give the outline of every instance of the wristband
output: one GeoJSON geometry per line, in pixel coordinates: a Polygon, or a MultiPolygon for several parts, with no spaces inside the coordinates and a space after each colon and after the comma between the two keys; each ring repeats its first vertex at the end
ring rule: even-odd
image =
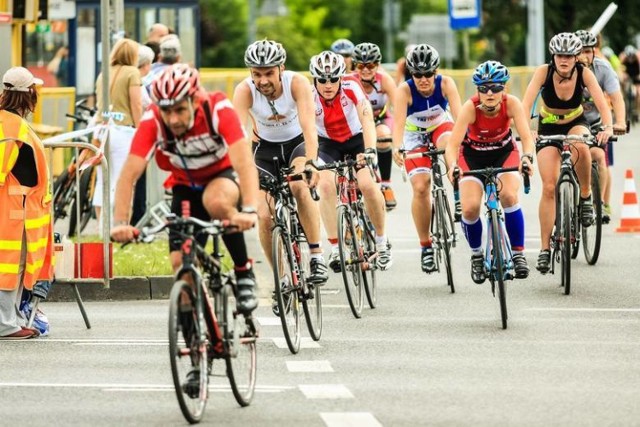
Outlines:
{"type": "Polygon", "coordinates": [[[114,222],[114,226],[120,226],[129,225],[129,222],[124,220],[122,220],[114,222]]]}
{"type": "Polygon", "coordinates": [[[521,156],[521,160],[523,160],[525,158],[529,159],[530,163],[533,164],[534,162],[534,158],[533,154],[529,153],[526,153],[521,156]]]}
{"type": "Polygon", "coordinates": [[[241,212],[241,213],[250,214],[258,214],[257,209],[254,207],[246,206],[248,207],[242,207],[241,212]]]}

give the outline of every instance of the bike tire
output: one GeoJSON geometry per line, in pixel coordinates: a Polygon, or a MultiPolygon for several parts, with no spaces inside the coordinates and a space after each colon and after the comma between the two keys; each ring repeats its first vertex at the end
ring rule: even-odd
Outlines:
{"type": "MultiPolygon", "coordinates": [[[[83,171],[80,176],[80,188],[79,192],[80,198],[80,231],[83,231],[90,220],[92,216],[93,204],[92,205],[93,194],[95,187],[95,177],[94,166],[93,166],[83,171]]],[[[68,236],[74,236],[76,232],[77,220],[77,212],[76,207],[77,199],[74,197],[69,217],[69,227],[68,236]]]]}
{"type": "Polygon", "coordinates": [[[239,405],[246,408],[251,402],[255,392],[257,365],[256,334],[251,320],[236,310],[236,301],[232,287],[228,284],[223,286],[220,292],[216,297],[221,298],[222,316],[218,316],[222,321],[223,342],[225,343],[226,354],[225,359],[227,371],[227,375],[233,395],[239,405]]]}
{"type": "Polygon", "coordinates": [[[68,216],[66,211],[67,207],[67,203],[69,196],[69,192],[73,190],[73,185],[67,185],[69,174],[67,170],[64,170],[56,179],[54,182],[53,193],[54,219],[54,223],[58,220],[68,216]]]}
{"type": "Polygon", "coordinates": [[[170,308],[168,325],[169,329],[169,350],[173,382],[178,402],[182,413],[186,420],[192,424],[200,422],[204,413],[208,397],[208,351],[206,341],[200,342],[200,327],[196,305],[196,299],[192,287],[185,281],[180,280],[174,283],[170,293],[169,304],[170,308]],[[187,375],[194,370],[198,370],[200,374],[197,389],[192,385],[187,384],[187,375]]]}
{"type": "Polygon", "coordinates": [[[276,226],[272,233],[272,258],[276,298],[284,336],[288,347],[291,353],[295,354],[299,352],[301,340],[301,321],[300,303],[296,284],[297,282],[294,276],[292,248],[288,233],[280,226],[276,226]]]}
{"type": "Polygon", "coordinates": [[[437,194],[435,200],[436,200],[437,222],[436,222],[439,232],[439,236],[440,242],[438,246],[438,250],[443,261],[445,267],[447,279],[447,285],[449,286],[451,293],[455,293],[455,288],[453,278],[451,259],[451,250],[454,237],[453,236],[454,231],[453,224],[453,219],[448,209],[448,202],[443,194],[437,194]]]}
{"type": "MultiPolygon", "coordinates": [[[[306,285],[308,295],[302,298],[302,303],[305,319],[310,336],[314,341],[318,341],[321,337],[322,331],[323,316],[322,309],[322,298],[319,285],[308,283],[306,277],[310,272],[310,263],[301,256],[301,260],[305,264],[300,266],[301,274],[304,278],[306,285]]],[[[303,235],[297,237],[298,246],[301,253],[310,253],[309,244],[303,235]]]]}
{"type": "Polygon", "coordinates": [[[345,205],[338,206],[338,236],[341,268],[341,272],[349,305],[353,315],[357,318],[361,317],[363,307],[364,303],[363,280],[361,268],[359,260],[360,254],[359,240],[356,234],[355,219],[350,209],[345,205]]]}
{"type": "Polygon", "coordinates": [[[559,222],[559,234],[561,273],[561,284],[564,288],[565,295],[569,295],[571,290],[571,270],[572,248],[572,230],[574,198],[573,188],[570,183],[561,183],[559,194],[560,200],[559,211],[560,215],[559,222]]]}
{"type": "Polygon", "coordinates": [[[362,233],[362,240],[360,243],[360,250],[363,254],[362,258],[367,260],[373,257],[372,262],[360,263],[365,293],[369,307],[373,310],[377,305],[377,294],[376,259],[374,256],[377,252],[374,234],[375,232],[368,216],[364,210],[364,206],[360,205],[360,220],[363,225],[364,229],[362,233]]]}
{"type": "Polygon", "coordinates": [[[589,265],[595,265],[598,260],[601,246],[602,232],[602,201],[599,174],[597,163],[592,163],[591,178],[591,189],[594,212],[594,223],[589,227],[582,227],[582,234],[583,250],[586,260],[589,265]]]}
{"type": "Polygon", "coordinates": [[[497,284],[499,305],[500,309],[502,329],[507,329],[507,324],[508,318],[506,298],[506,290],[504,280],[505,272],[505,257],[503,251],[503,240],[501,234],[500,222],[498,218],[497,211],[493,210],[491,212],[491,219],[492,257],[492,270],[491,274],[495,276],[495,280],[497,284]]]}

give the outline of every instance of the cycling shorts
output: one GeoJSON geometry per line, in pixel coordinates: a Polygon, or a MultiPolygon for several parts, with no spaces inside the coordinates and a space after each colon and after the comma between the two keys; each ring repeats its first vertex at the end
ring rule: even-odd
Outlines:
{"type": "Polygon", "coordinates": [[[259,172],[261,176],[265,175],[275,177],[278,172],[273,158],[276,157],[280,167],[289,166],[294,158],[305,156],[305,148],[303,136],[300,135],[290,140],[280,143],[271,142],[261,139],[252,143],[252,150],[254,154],[254,160],[259,172]]]}
{"type": "Polygon", "coordinates": [[[343,160],[348,156],[354,160],[358,154],[364,153],[365,148],[364,143],[363,134],[360,133],[355,135],[343,143],[340,143],[323,137],[319,137],[319,146],[318,157],[325,163],[330,163],[343,160]]]}
{"type": "MultiPolygon", "coordinates": [[[[423,133],[411,131],[405,131],[403,149],[409,150],[407,154],[427,151],[426,139],[430,139],[435,144],[444,136],[450,134],[453,128],[453,122],[448,121],[441,124],[426,136],[423,133]]],[[[430,173],[431,165],[431,158],[427,157],[422,157],[418,158],[405,160],[404,167],[409,177],[422,173],[430,173]]]]}
{"type": "MultiPolygon", "coordinates": [[[[573,120],[567,123],[562,124],[550,123],[544,124],[539,122],[538,131],[538,136],[553,135],[567,135],[572,128],[576,126],[582,126],[589,130],[590,126],[583,114],[582,114],[573,120]]],[[[559,150],[562,150],[562,142],[558,141],[550,141],[552,142],[540,143],[541,142],[536,143],[536,153],[547,147],[555,147],[559,150]]]]}

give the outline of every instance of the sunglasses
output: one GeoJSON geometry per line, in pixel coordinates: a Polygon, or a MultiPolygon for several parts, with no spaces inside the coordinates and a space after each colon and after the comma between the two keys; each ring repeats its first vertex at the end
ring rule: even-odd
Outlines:
{"type": "Polygon", "coordinates": [[[337,83],[340,79],[340,77],[333,77],[329,78],[316,78],[316,81],[321,84],[325,84],[329,82],[333,84],[337,83]]]}
{"type": "Polygon", "coordinates": [[[416,79],[420,79],[424,77],[429,78],[433,77],[436,73],[434,72],[428,72],[424,73],[412,73],[412,76],[416,79]]]}
{"type": "Polygon", "coordinates": [[[374,68],[378,67],[378,63],[358,63],[356,66],[357,69],[360,70],[366,69],[371,70],[376,69],[374,68]]]}
{"type": "Polygon", "coordinates": [[[478,91],[483,94],[485,94],[489,92],[490,91],[495,94],[501,92],[505,89],[505,85],[499,84],[494,84],[492,85],[481,85],[477,87],[478,91]]]}

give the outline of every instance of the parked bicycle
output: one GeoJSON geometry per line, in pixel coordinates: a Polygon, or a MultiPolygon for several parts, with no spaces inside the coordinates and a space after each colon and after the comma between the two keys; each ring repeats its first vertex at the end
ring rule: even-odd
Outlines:
{"type": "Polygon", "coordinates": [[[450,289],[451,293],[455,293],[455,289],[452,272],[451,256],[452,248],[456,246],[457,238],[454,223],[454,219],[444,186],[442,177],[446,174],[446,170],[440,162],[440,156],[444,155],[445,149],[437,149],[430,139],[427,134],[424,134],[426,151],[410,153],[405,150],[399,150],[403,155],[404,159],[413,159],[423,157],[429,157],[431,161],[431,214],[430,233],[435,256],[436,271],[440,272],[442,263],[446,271],[447,283],[450,289]]]}
{"type": "Polygon", "coordinates": [[[253,317],[246,317],[236,309],[235,296],[236,283],[233,275],[222,271],[219,237],[232,227],[225,221],[216,220],[208,222],[190,216],[189,201],[182,201],[182,218],[172,213],[166,214],[166,223],[141,230],[137,241],[150,242],[154,235],[164,230],[174,230],[181,238],[182,265],[175,276],[175,282],[171,290],[169,304],[169,350],[173,381],[178,401],[184,417],[191,423],[197,423],[202,419],[209,394],[209,376],[214,373],[214,361],[219,360],[225,363],[224,371],[229,380],[234,397],[240,406],[248,406],[253,398],[256,381],[257,357],[256,352],[257,330],[253,317]],[[213,251],[210,255],[198,243],[199,234],[206,234],[213,237],[213,251]],[[194,227],[202,227],[198,232],[194,227]]]}
{"type": "MultiPolygon", "coordinates": [[[[507,329],[508,314],[507,310],[505,280],[512,280],[515,276],[511,245],[506,229],[503,212],[499,200],[499,192],[498,187],[499,179],[498,174],[517,171],[519,167],[503,168],[496,168],[491,167],[464,172],[464,176],[473,176],[478,178],[483,182],[485,189],[485,201],[487,220],[487,237],[484,262],[485,276],[490,279],[492,295],[497,298],[501,315],[501,325],[503,329],[507,329]]],[[[530,181],[529,176],[524,170],[524,188],[526,194],[530,192],[530,181]]],[[[459,170],[454,170],[454,191],[458,192],[459,170]]]]}
{"type": "MultiPolygon", "coordinates": [[[[273,199],[271,215],[274,223],[272,234],[272,260],[274,276],[276,301],[285,339],[289,350],[295,354],[299,352],[301,340],[301,313],[303,310],[309,332],[313,340],[319,341],[322,331],[322,301],[319,284],[312,283],[309,278],[310,272],[310,248],[298,215],[297,203],[289,185],[290,182],[308,179],[307,174],[293,174],[294,167],[281,167],[279,165],[275,168],[280,172],[274,177],[260,176],[260,185],[273,199]]],[[[313,200],[319,200],[315,189],[311,189],[313,200]]],[[[274,156],[274,162],[278,165],[278,158],[274,156]]]]}
{"type": "MultiPolygon", "coordinates": [[[[344,160],[321,165],[313,162],[313,167],[318,170],[333,170],[336,174],[338,201],[338,240],[340,256],[340,266],[347,297],[353,315],[357,318],[361,317],[365,293],[370,308],[375,308],[377,304],[377,280],[376,275],[378,254],[375,242],[375,230],[365,210],[363,197],[357,186],[356,172],[357,160],[348,157],[344,160]]],[[[365,154],[367,166],[371,171],[372,154],[365,154]]]]}

